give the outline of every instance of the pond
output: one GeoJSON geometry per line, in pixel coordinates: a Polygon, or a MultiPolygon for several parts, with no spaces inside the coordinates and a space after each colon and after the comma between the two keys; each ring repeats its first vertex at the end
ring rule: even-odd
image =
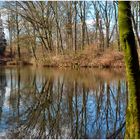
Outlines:
{"type": "Polygon", "coordinates": [[[96,138],[124,138],[125,130],[125,120],[128,90],[127,89],[127,83],[125,79],[125,73],[121,70],[111,70],[89,69],[72,70],[70,69],[60,69],[24,67],[13,68],[0,68],[0,138],[46,138],[46,139],[53,138],[91,138],[89,139],[96,138]]]}

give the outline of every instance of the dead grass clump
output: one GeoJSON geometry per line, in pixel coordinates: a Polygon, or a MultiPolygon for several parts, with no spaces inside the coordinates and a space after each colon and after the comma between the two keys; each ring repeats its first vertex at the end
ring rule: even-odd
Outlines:
{"type": "Polygon", "coordinates": [[[99,58],[98,57],[96,61],[97,61],[99,66],[102,67],[124,67],[123,54],[124,53],[114,50],[107,49],[106,51],[102,53],[102,54],[99,58]]]}

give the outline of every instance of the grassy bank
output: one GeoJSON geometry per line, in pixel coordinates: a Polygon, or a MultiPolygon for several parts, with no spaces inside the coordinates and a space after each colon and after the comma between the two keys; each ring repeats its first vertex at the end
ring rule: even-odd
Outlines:
{"type": "Polygon", "coordinates": [[[80,51],[76,53],[68,53],[64,55],[55,55],[51,54],[46,57],[47,58],[41,59],[43,60],[38,59],[38,61],[33,60],[33,61],[29,62],[33,64],[41,65],[49,67],[89,67],[112,68],[124,67],[123,54],[124,53],[114,50],[108,49],[105,51],[100,51],[99,49],[90,47],[82,51],[80,51]]]}
{"type": "Polygon", "coordinates": [[[18,61],[17,57],[15,56],[11,59],[7,57],[3,59],[7,59],[7,61],[5,60],[6,61],[5,65],[31,65],[49,67],[70,67],[74,68],[81,67],[90,67],[109,68],[120,68],[124,67],[123,54],[123,53],[116,50],[111,49],[107,49],[104,51],[102,51],[96,48],[96,47],[90,46],[92,47],[88,47],[82,51],[76,52],[78,53],[71,52],[67,52],[63,55],[51,53],[47,54],[46,56],[38,55],[37,59],[36,59],[32,57],[26,56],[27,54],[22,55],[25,57],[21,58],[21,61],[18,61]]]}

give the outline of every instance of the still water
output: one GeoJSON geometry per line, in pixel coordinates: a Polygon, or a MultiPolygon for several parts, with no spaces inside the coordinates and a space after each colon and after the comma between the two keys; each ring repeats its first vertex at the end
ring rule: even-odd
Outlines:
{"type": "Polygon", "coordinates": [[[125,119],[127,99],[127,83],[125,80],[125,75],[122,71],[91,69],[86,69],[74,70],[66,69],[60,70],[56,69],[40,68],[24,67],[26,68],[0,68],[0,138],[95,138],[124,138],[125,128],[125,119]]]}

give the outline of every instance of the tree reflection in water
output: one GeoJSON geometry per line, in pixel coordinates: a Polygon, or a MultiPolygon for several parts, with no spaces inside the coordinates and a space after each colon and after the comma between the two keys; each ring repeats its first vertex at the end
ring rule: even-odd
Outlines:
{"type": "Polygon", "coordinates": [[[8,138],[124,138],[124,132],[126,103],[126,99],[127,85],[122,75],[118,73],[118,77],[116,79],[116,72],[114,79],[108,79],[102,75],[110,74],[106,77],[111,77],[110,72],[101,73],[98,71],[95,72],[91,71],[69,71],[61,72],[49,70],[44,69],[44,72],[39,73],[38,70],[33,70],[28,68],[24,69],[17,68],[19,69],[6,69],[6,74],[8,81],[7,89],[8,87],[10,89],[9,96],[7,95],[6,99],[7,101],[4,106],[4,100],[6,77],[2,84],[2,78],[5,74],[1,71],[0,82],[0,86],[2,85],[1,92],[2,93],[0,98],[1,102],[1,106],[0,115],[1,119],[6,118],[8,126],[6,129],[1,130],[0,135],[3,131],[7,130],[5,137],[8,138]],[[2,109],[5,113],[8,107],[8,115],[2,116],[2,109]]]}
{"type": "MultiPolygon", "coordinates": [[[[5,97],[6,87],[7,82],[6,84],[6,79],[5,70],[4,69],[0,69],[0,123],[4,125],[3,126],[4,128],[6,124],[4,124],[3,117],[3,111],[5,97]]],[[[0,130],[2,129],[1,127],[0,130]]]]}

